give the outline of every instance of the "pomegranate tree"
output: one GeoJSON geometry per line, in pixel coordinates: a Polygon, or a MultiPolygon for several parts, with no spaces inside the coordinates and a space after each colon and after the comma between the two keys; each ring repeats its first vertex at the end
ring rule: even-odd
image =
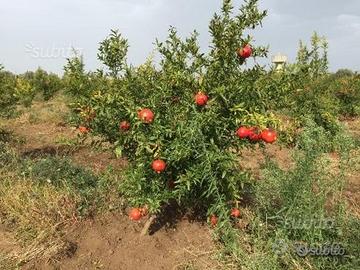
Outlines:
{"type": "Polygon", "coordinates": [[[235,13],[231,0],[224,0],[220,13],[214,15],[209,26],[212,39],[208,53],[203,52],[198,43],[198,35],[196,31],[189,37],[184,40],[179,37],[175,28],[170,28],[168,39],[164,42],[156,41],[157,49],[161,60],[156,68],[151,59],[138,67],[128,66],[125,60],[127,42],[116,30],[101,44],[100,59],[109,69],[91,73],[92,83],[87,83],[83,76],[83,65],[77,61],[73,61],[74,65],[67,68],[66,78],[73,78],[72,88],[78,81],[94,89],[85,91],[84,97],[75,99],[81,104],[91,108],[96,112],[96,116],[89,125],[92,133],[104,135],[114,145],[117,154],[126,157],[130,163],[121,183],[121,190],[131,206],[136,208],[146,206],[150,215],[158,214],[168,202],[176,200],[179,205],[190,207],[201,205],[207,209],[208,222],[219,224],[218,228],[231,225],[231,216],[239,216],[239,212],[232,210],[242,196],[242,188],[245,182],[249,181],[249,173],[242,170],[238,163],[239,149],[246,147],[253,147],[254,143],[262,144],[261,131],[267,128],[276,128],[277,120],[266,108],[266,91],[258,87],[257,82],[265,72],[264,68],[257,64],[253,59],[266,56],[266,49],[256,44],[247,31],[260,25],[267,12],[258,10],[257,0],[248,1],[235,13]],[[76,68],[80,73],[76,76],[70,72],[76,68]]]}

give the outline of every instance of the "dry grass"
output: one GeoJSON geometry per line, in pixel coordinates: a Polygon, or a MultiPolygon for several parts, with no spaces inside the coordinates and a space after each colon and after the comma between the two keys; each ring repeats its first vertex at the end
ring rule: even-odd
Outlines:
{"type": "Polygon", "coordinates": [[[23,229],[30,236],[27,238],[31,239],[41,231],[67,223],[74,220],[74,214],[76,211],[76,200],[71,195],[66,193],[66,190],[60,190],[51,185],[37,185],[33,179],[22,179],[10,173],[2,172],[2,180],[0,184],[0,208],[3,214],[8,218],[5,219],[15,221],[18,227],[23,229]],[[29,230],[29,228],[33,226],[34,222],[39,230],[29,230]]]}
{"type": "Polygon", "coordinates": [[[69,194],[64,190],[59,190],[50,185],[39,185],[32,179],[28,179],[20,177],[14,172],[10,172],[5,169],[0,169],[0,206],[1,220],[7,229],[14,232],[15,238],[19,245],[20,249],[15,249],[2,257],[3,262],[7,261],[10,262],[23,263],[35,258],[40,258],[47,259],[63,251],[66,247],[66,243],[62,238],[60,229],[77,221],[76,212],[76,198],[69,194]]]}
{"type": "Polygon", "coordinates": [[[47,102],[39,101],[34,101],[31,107],[27,108],[19,107],[19,109],[22,114],[19,119],[27,121],[31,124],[46,123],[58,123],[64,121],[69,112],[69,110],[66,104],[68,103],[66,96],[59,94],[54,97],[54,98],[47,102]]]}
{"type": "Polygon", "coordinates": [[[18,250],[14,250],[8,254],[4,258],[4,262],[6,262],[10,265],[16,265],[18,266],[23,265],[30,261],[40,259],[44,261],[48,261],[53,259],[55,255],[62,254],[70,250],[69,245],[63,238],[59,237],[49,237],[48,233],[44,231],[44,233],[40,235],[33,241],[28,245],[23,247],[18,250]]]}

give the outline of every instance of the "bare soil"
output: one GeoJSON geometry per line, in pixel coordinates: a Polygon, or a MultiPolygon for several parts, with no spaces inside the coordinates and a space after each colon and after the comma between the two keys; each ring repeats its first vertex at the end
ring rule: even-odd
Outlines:
{"type": "Polygon", "coordinates": [[[15,240],[11,234],[12,233],[7,232],[1,225],[0,228],[0,250],[4,253],[9,253],[15,250],[16,249],[18,249],[18,247],[15,240]]]}
{"type": "Polygon", "coordinates": [[[194,269],[221,269],[219,266],[211,257],[217,251],[211,238],[210,232],[207,227],[199,223],[186,220],[182,220],[177,223],[176,227],[170,228],[164,227],[159,231],[152,235],[140,236],[143,223],[135,223],[119,213],[115,213],[102,217],[97,217],[93,220],[87,220],[78,225],[73,231],[68,234],[67,238],[69,242],[74,243],[75,251],[73,255],[69,257],[63,257],[58,261],[29,263],[24,269],[105,269],[125,269],[123,270],[132,269],[136,270],[145,269],[149,270],[168,269],[189,269],[190,265],[194,269]]]}

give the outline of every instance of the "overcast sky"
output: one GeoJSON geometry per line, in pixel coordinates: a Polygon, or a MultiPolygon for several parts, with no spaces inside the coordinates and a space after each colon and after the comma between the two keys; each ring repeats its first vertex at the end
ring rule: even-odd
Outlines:
{"type": "MultiPolygon", "coordinates": [[[[100,66],[96,58],[98,43],[106,37],[111,29],[118,29],[129,39],[130,49],[128,58],[129,62],[136,65],[142,63],[154,48],[153,43],[156,37],[162,40],[166,37],[167,31],[170,25],[175,26],[182,36],[187,36],[193,29],[197,29],[200,34],[200,44],[206,50],[209,40],[208,23],[214,12],[218,11],[221,5],[221,0],[108,0],[14,0],[8,1],[0,0],[0,62],[9,70],[16,72],[22,72],[35,69],[39,66],[49,71],[61,73],[67,57],[71,56],[71,47],[78,49],[85,57],[86,68],[93,70],[100,66]]],[[[263,27],[254,33],[257,45],[270,45],[270,55],[281,52],[288,56],[290,61],[294,61],[299,39],[308,41],[313,31],[317,31],[328,38],[330,67],[332,71],[342,68],[349,68],[360,71],[360,0],[344,0],[340,1],[326,0],[260,0],[260,6],[268,11],[268,16],[263,23],[263,27]]],[[[233,1],[237,7],[241,4],[242,0],[233,1]]],[[[270,63],[269,59],[263,63],[270,63]]]]}

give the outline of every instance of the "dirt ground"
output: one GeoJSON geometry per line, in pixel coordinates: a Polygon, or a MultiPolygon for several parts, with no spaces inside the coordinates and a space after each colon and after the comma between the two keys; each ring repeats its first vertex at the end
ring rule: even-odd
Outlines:
{"type": "Polygon", "coordinates": [[[74,244],[74,254],[70,257],[62,257],[60,261],[33,263],[28,264],[24,269],[104,269],[132,269],[136,270],[145,269],[153,270],[166,269],[219,269],[217,263],[210,258],[216,251],[209,230],[204,226],[198,223],[192,223],[187,220],[182,220],[173,228],[164,228],[152,235],[148,236],[140,236],[140,231],[143,225],[131,222],[128,217],[117,214],[110,214],[104,217],[98,217],[93,220],[87,220],[77,226],[67,237],[69,241],[74,244]]]}
{"type": "MultiPolygon", "coordinates": [[[[78,223],[65,234],[71,248],[68,254],[47,262],[39,261],[29,263],[22,268],[27,270],[46,269],[117,269],[132,270],[141,269],[153,270],[166,269],[224,269],[214,258],[217,248],[211,237],[211,232],[206,224],[190,221],[186,218],[179,220],[174,227],[163,226],[152,235],[142,237],[139,233],[143,224],[134,223],[120,213],[116,212],[103,216],[99,216],[78,223]]],[[[78,133],[75,129],[65,125],[62,118],[58,118],[55,112],[53,119],[44,122],[41,115],[34,115],[25,112],[20,118],[4,124],[23,142],[19,148],[19,153],[26,156],[46,154],[56,154],[67,151],[75,162],[90,168],[97,172],[103,170],[109,165],[119,168],[126,166],[126,160],[116,159],[111,151],[97,151],[88,147],[74,148],[77,146],[72,142],[77,140],[78,133]]],[[[344,193],[350,203],[359,210],[360,192],[360,175],[349,175],[349,182],[344,193]]],[[[291,158],[288,150],[271,144],[265,151],[279,162],[280,166],[284,168],[291,166],[291,158]]],[[[256,171],[264,158],[262,150],[257,149],[241,161],[241,166],[256,171]]],[[[17,248],[13,241],[12,236],[0,227],[0,250],[5,253],[17,248]]],[[[360,120],[354,120],[346,123],[356,136],[360,130],[360,120]]],[[[41,104],[34,104],[34,112],[38,109],[41,104]]],[[[57,106],[56,102],[51,106],[57,106]]]]}

